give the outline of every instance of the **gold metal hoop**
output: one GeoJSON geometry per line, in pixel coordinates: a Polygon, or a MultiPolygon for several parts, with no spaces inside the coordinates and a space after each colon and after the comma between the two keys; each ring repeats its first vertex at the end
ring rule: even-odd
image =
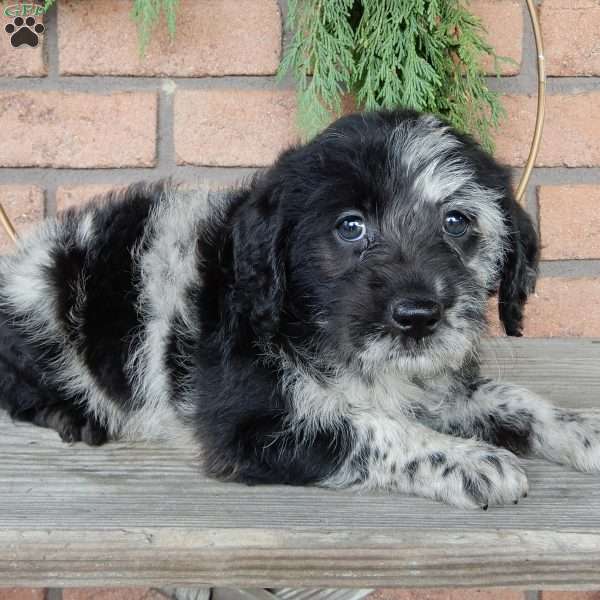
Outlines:
{"type": "MultiPolygon", "coordinates": [[[[533,0],[526,0],[534,35],[537,55],[537,106],[535,128],[528,158],[516,191],[516,199],[521,202],[531,176],[539,150],[542,136],[545,113],[545,91],[546,83],[543,41],[536,7],[533,0]]],[[[17,241],[18,235],[2,204],[0,202],[0,223],[13,242],[17,241]]]]}
{"type": "Polygon", "coordinates": [[[532,25],[535,41],[537,57],[537,76],[538,80],[537,93],[537,106],[535,127],[529,155],[516,191],[516,199],[521,202],[532,173],[539,150],[542,136],[545,113],[545,93],[546,83],[543,41],[536,7],[533,0],[526,0],[527,5],[532,25]]]}
{"type": "Polygon", "coordinates": [[[0,222],[2,226],[8,235],[15,244],[17,240],[17,233],[4,208],[1,202],[0,204],[0,222]]]}

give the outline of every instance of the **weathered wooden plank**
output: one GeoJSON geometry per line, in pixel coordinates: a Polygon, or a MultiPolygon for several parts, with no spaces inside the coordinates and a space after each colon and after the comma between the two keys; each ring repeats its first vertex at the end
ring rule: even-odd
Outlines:
{"type": "MultiPolygon", "coordinates": [[[[113,443],[101,448],[63,445],[54,432],[0,420],[0,581],[5,585],[213,585],[243,587],[304,587],[447,586],[586,587],[600,586],[600,476],[587,475],[538,461],[525,461],[532,491],[520,505],[480,511],[462,511],[424,500],[398,495],[270,486],[249,487],[215,482],[201,476],[196,455],[187,448],[113,443]]],[[[497,362],[509,378],[541,391],[547,388],[568,406],[600,406],[600,344],[590,340],[522,340],[493,344],[497,362]]]]}
{"type": "Polygon", "coordinates": [[[511,586],[523,588],[597,588],[600,584],[600,530],[583,533],[518,530],[460,532],[409,528],[352,529],[349,525],[344,531],[323,528],[318,530],[240,529],[196,530],[150,526],[146,528],[73,530],[64,528],[42,531],[2,530],[0,540],[0,580],[5,585],[41,586],[152,585],[203,585],[268,587],[272,585],[365,587],[388,586],[426,587],[451,586],[511,586]]]}
{"type": "Polygon", "coordinates": [[[519,505],[482,512],[459,511],[431,501],[380,492],[362,493],[305,488],[270,486],[249,487],[212,481],[202,476],[192,455],[183,451],[154,447],[126,449],[116,444],[109,450],[83,448],[79,446],[51,449],[44,443],[48,451],[34,454],[2,451],[0,470],[0,528],[28,527],[38,529],[67,527],[84,530],[89,527],[138,528],[152,524],[160,527],[221,528],[343,528],[417,527],[446,529],[459,531],[492,528],[557,529],[574,530],[600,527],[600,476],[577,473],[561,467],[537,461],[525,461],[531,488],[528,498],[519,505]]]}
{"type": "Polygon", "coordinates": [[[575,408],[600,408],[600,339],[590,338],[544,339],[528,339],[490,338],[485,343],[482,354],[485,360],[484,371],[487,376],[524,385],[558,404],[575,408]]]}

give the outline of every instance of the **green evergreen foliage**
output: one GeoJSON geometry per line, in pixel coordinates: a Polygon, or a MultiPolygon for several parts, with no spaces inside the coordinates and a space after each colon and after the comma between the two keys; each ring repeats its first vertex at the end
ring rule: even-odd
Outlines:
{"type": "Polygon", "coordinates": [[[480,21],[470,13],[462,0],[288,0],[287,28],[293,33],[283,60],[280,73],[291,71],[297,80],[299,107],[299,125],[308,137],[323,128],[332,117],[340,113],[343,95],[353,94],[359,108],[368,109],[406,107],[441,115],[460,130],[476,135],[486,148],[492,149],[491,134],[503,113],[498,95],[488,88],[481,66],[482,57],[489,55],[498,60],[493,50],[484,40],[485,31],[480,21]]]}
{"type": "MultiPolygon", "coordinates": [[[[486,149],[492,149],[492,133],[504,113],[498,95],[489,89],[480,64],[485,55],[501,60],[484,40],[485,31],[479,19],[469,12],[464,0],[288,0],[288,13],[286,25],[292,36],[280,68],[280,74],[291,71],[297,80],[300,128],[308,137],[319,131],[342,110],[342,99],[351,93],[360,109],[407,107],[440,115],[460,130],[476,135],[486,149]]],[[[141,53],[146,48],[153,30],[164,13],[168,29],[174,36],[178,0],[133,0],[132,16],[138,22],[141,53]]],[[[46,9],[57,0],[44,0],[46,9]]]]}
{"type": "Polygon", "coordinates": [[[159,21],[161,12],[164,12],[168,29],[171,36],[174,37],[176,26],[176,15],[178,0],[133,0],[133,8],[132,13],[133,17],[138,23],[140,47],[142,55],[149,41],[152,32],[154,28],[159,21]]]}

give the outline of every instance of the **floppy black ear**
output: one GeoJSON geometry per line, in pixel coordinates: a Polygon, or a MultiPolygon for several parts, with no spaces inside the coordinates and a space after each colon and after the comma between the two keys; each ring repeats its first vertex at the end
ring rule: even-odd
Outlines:
{"type": "Polygon", "coordinates": [[[504,263],[499,290],[499,315],[508,336],[522,336],[523,309],[529,294],[533,293],[537,277],[539,253],[538,236],[531,219],[524,209],[516,201],[511,198],[507,210],[507,221],[510,233],[508,242],[509,248],[504,263]]]}
{"type": "Polygon", "coordinates": [[[273,188],[260,186],[261,190],[254,187],[249,197],[238,209],[235,216],[232,230],[234,279],[237,326],[241,335],[248,335],[253,338],[267,339],[273,336],[278,329],[285,291],[285,264],[286,244],[281,217],[278,209],[279,201],[273,188]]]}

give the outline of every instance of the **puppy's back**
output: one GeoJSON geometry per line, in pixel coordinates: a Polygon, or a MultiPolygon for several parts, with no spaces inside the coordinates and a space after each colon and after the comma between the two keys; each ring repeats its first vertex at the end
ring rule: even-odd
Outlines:
{"type": "MultiPolygon", "coordinates": [[[[77,407],[83,415],[90,415],[111,434],[120,434],[128,428],[134,433],[141,428],[142,419],[131,419],[144,408],[147,393],[154,394],[148,399],[155,409],[166,403],[165,382],[161,380],[161,342],[175,312],[182,310],[181,291],[193,274],[195,258],[193,237],[199,216],[206,208],[206,192],[184,192],[168,184],[161,183],[151,186],[137,185],[94,201],[82,210],[69,210],[55,218],[46,220],[39,228],[19,242],[16,252],[0,260],[0,302],[7,341],[11,341],[0,355],[15,356],[14,341],[20,339],[21,353],[38,366],[31,371],[37,390],[53,387],[57,410],[77,407]]],[[[8,393],[11,412],[18,415],[20,404],[48,406],[48,399],[44,394],[31,392],[26,401],[8,393]]]]}

